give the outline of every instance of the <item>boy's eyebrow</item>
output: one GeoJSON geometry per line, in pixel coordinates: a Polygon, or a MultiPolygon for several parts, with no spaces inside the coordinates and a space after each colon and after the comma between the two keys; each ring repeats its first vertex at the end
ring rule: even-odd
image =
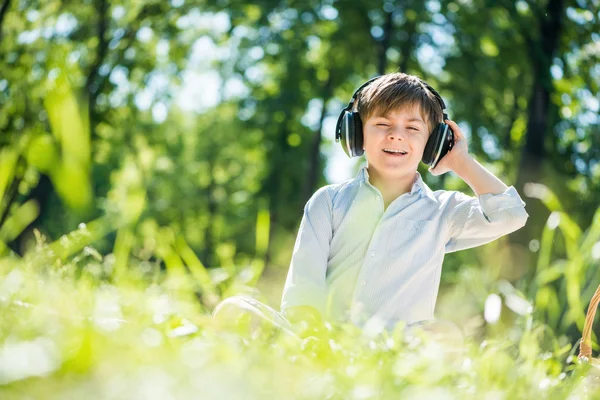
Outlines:
{"type": "Polygon", "coordinates": [[[408,122],[421,122],[422,124],[426,124],[425,123],[421,118],[414,117],[409,119],[408,118],[408,122]]]}
{"type": "MultiPolygon", "coordinates": [[[[407,122],[419,122],[425,125],[426,125],[425,121],[422,120],[424,119],[417,117],[412,117],[407,120],[407,122]]],[[[375,118],[391,119],[388,117],[390,116],[383,115],[379,115],[374,117],[375,118]]]]}

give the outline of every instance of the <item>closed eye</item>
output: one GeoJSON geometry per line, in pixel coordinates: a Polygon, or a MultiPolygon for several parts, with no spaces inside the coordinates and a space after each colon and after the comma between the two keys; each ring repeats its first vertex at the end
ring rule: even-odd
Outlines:
{"type": "Polygon", "coordinates": [[[377,125],[376,123],[376,126],[389,127],[390,125],[382,123],[378,123],[377,125]]]}
{"type": "Polygon", "coordinates": [[[418,128],[413,126],[409,126],[408,129],[411,130],[419,131],[419,130],[418,128]]]}

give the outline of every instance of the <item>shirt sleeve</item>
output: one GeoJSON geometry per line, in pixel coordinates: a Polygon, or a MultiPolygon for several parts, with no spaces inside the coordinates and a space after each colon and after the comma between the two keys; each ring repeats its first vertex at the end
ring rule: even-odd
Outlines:
{"type": "Polygon", "coordinates": [[[510,186],[505,192],[498,194],[485,194],[478,197],[468,196],[460,192],[453,192],[448,205],[448,213],[449,237],[445,247],[446,253],[457,251],[478,246],[492,241],[502,236],[518,230],[525,225],[528,215],[525,209],[525,204],[514,187],[510,186]]]}
{"type": "Polygon", "coordinates": [[[332,233],[332,202],[326,186],[315,192],[306,204],[296,240],[287,277],[283,291],[281,307],[282,311],[292,306],[310,306],[316,309],[324,316],[327,294],[326,272],[332,233]]]}

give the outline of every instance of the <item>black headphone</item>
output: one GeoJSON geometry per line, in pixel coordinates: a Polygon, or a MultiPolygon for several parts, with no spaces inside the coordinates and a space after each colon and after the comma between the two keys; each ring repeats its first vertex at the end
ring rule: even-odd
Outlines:
{"type": "MultiPolygon", "coordinates": [[[[349,157],[355,157],[360,156],[364,153],[363,146],[363,135],[362,122],[358,112],[353,112],[352,109],[360,91],[381,76],[377,76],[369,80],[358,88],[353,95],[347,107],[343,109],[337,121],[335,141],[337,142],[341,141],[342,148],[349,157]]],[[[422,158],[422,162],[434,168],[444,155],[448,153],[454,144],[454,134],[448,125],[442,122],[434,128],[427,141],[422,158]]],[[[437,99],[442,109],[443,117],[443,121],[449,119],[446,110],[445,104],[441,97],[432,87],[422,80],[418,79],[437,99]]]]}

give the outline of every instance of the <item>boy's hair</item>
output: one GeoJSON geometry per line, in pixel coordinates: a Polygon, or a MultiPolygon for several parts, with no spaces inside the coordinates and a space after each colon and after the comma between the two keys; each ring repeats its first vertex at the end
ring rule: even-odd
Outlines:
{"type": "Polygon", "coordinates": [[[442,121],[443,117],[441,106],[432,92],[426,88],[418,77],[399,72],[383,75],[364,88],[359,94],[357,103],[354,107],[354,111],[358,111],[363,123],[373,115],[384,116],[394,110],[407,106],[418,106],[421,114],[424,120],[428,125],[430,131],[442,121]]]}

